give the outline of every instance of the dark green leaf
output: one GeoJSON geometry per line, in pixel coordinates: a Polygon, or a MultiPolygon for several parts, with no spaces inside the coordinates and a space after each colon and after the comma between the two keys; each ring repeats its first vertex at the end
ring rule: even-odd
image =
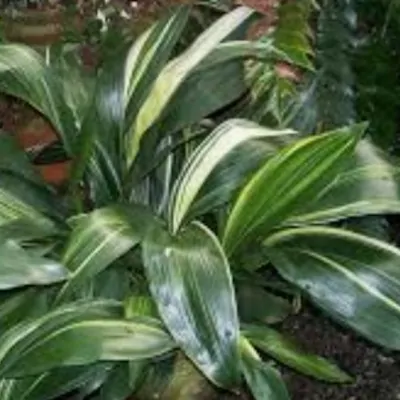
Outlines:
{"type": "Polygon", "coordinates": [[[216,238],[203,225],[196,223],[186,228],[176,236],[172,236],[166,231],[159,229],[153,231],[148,241],[145,241],[143,253],[144,263],[152,294],[157,303],[160,315],[174,338],[188,356],[208,378],[218,385],[229,388],[238,383],[238,355],[237,351],[238,329],[238,321],[232,280],[227,260],[216,238]]]}
{"type": "Polygon", "coordinates": [[[400,271],[399,267],[400,251],[387,243],[362,235],[336,228],[322,227],[306,227],[304,228],[283,230],[269,237],[265,242],[269,258],[282,276],[305,291],[317,306],[321,307],[340,322],[352,328],[374,342],[392,349],[400,349],[400,271]]]}
{"type": "Polygon", "coordinates": [[[117,361],[140,360],[154,357],[174,349],[174,344],[169,336],[162,328],[158,321],[150,318],[144,319],[124,320],[116,316],[122,311],[119,303],[103,301],[94,301],[90,303],[81,302],[72,304],[57,309],[36,320],[26,321],[6,332],[0,339],[0,377],[20,377],[31,374],[37,374],[54,368],[89,364],[99,361],[117,361]]]}
{"type": "Polygon", "coordinates": [[[247,384],[255,399],[256,400],[289,400],[290,398],[282,378],[279,372],[271,366],[262,362],[257,353],[246,339],[242,338],[241,340],[242,358],[241,365],[247,384]]]}

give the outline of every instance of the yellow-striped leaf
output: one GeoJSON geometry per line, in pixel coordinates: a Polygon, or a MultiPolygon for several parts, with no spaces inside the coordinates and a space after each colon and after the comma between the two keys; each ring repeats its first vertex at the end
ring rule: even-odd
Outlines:
{"type": "Polygon", "coordinates": [[[305,203],[310,202],[317,197],[338,174],[345,165],[365,127],[364,125],[355,125],[355,126],[317,136],[303,139],[281,151],[272,158],[253,176],[240,193],[229,216],[225,229],[223,242],[226,250],[231,253],[244,242],[261,236],[265,237],[270,232],[296,212],[305,203]]]}
{"type": "Polygon", "coordinates": [[[354,155],[349,161],[342,173],[313,201],[303,205],[287,223],[292,224],[297,224],[333,221],[356,216],[396,213],[400,213],[400,169],[396,164],[396,160],[392,161],[380,150],[367,140],[363,140],[358,145],[354,155]]]}
{"type": "Polygon", "coordinates": [[[169,218],[169,222],[173,232],[177,231],[188,213],[191,206],[196,198],[202,187],[213,172],[229,154],[246,142],[256,139],[269,138],[294,134],[296,132],[289,130],[270,130],[245,120],[229,120],[218,127],[202,142],[192,154],[186,163],[175,185],[170,204],[169,218]]]}
{"type": "Polygon", "coordinates": [[[127,140],[128,154],[127,152],[128,166],[132,163],[136,156],[142,137],[161,115],[164,109],[173,95],[189,75],[212,51],[221,42],[226,38],[247,20],[254,12],[247,7],[240,7],[221,18],[202,34],[197,39],[186,51],[167,65],[158,76],[149,94],[141,107],[127,140]]]}

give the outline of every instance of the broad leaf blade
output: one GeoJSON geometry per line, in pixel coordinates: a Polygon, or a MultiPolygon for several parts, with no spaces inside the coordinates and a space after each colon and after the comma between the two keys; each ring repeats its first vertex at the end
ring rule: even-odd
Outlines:
{"type": "Polygon", "coordinates": [[[28,46],[13,44],[2,44],[0,47],[0,91],[12,95],[25,101],[47,117],[61,136],[67,149],[71,151],[73,142],[76,135],[75,121],[71,110],[64,101],[62,86],[50,68],[46,67],[44,60],[40,55],[28,46]]]}
{"type": "Polygon", "coordinates": [[[139,37],[130,49],[125,63],[124,82],[124,102],[126,107],[127,113],[128,126],[130,126],[147,97],[158,75],[168,61],[174,48],[178,41],[187,22],[189,15],[189,7],[185,6],[180,6],[177,11],[170,16],[165,17],[155,24],[147,31],[139,37]]]}
{"type": "Polygon", "coordinates": [[[3,222],[10,222],[16,219],[26,220],[38,224],[51,226],[54,223],[49,219],[51,218],[62,222],[65,217],[66,211],[64,208],[64,204],[60,204],[59,200],[51,190],[45,186],[36,183],[18,174],[11,171],[0,170],[0,224],[3,222]]]}
{"type": "Polygon", "coordinates": [[[196,223],[189,226],[177,236],[172,236],[166,231],[159,229],[153,231],[148,241],[144,243],[143,255],[145,268],[153,296],[157,303],[160,315],[174,338],[187,355],[210,380],[222,387],[231,387],[238,383],[238,356],[237,352],[238,322],[234,292],[228,262],[216,238],[202,225],[196,223]]]}
{"type": "Polygon", "coordinates": [[[248,89],[244,81],[243,60],[250,58],[264,59],[273,58],[276,51],[270,43],[264,43],[252,42],[244,41],[229,41],[221,44],[213,50],[187,78],[171,99],[170,104],[166,106],[159,124],[162,128],[163,135],[175,132],[198,121],[229,104],[239,97],[248,89]]]}
{"type": "Polygon", "coordinates": [[[290,135],[295,132],[289,130],[279,131],[270,130],[244,120],[231,120],[222,124],[211,133],[209,137],[202,142],[193,153],[185,165],[179,177],[176,182],[170,205],[169,219],[173,232],[177,231],[182,223],[197,195],[208,178],[224,159],[229,154],[245,142],[259,138],[271,138],[279,136],[290,135]]]}
{"type": "Polygon", "coordinates": [[[355,126],[326,134],[303,139],[281,151],[268,161],[250,180],[240,193],[229,216],[224,233],[224,245],[230,254],[237,246],[258,236],[267,234],[291,215],[306,202],[316,198],[331,180],[335,178],[347,159],[351,155],[358,140],[364,129],[363,125],[355,125],[355,126]]]}
{"type": "Polygon", "coordinates": [[[31,374],[37,374],[57,367],[74,366],[89,364],[99,361],[110,361],[139,360],[153,357],[169,351],[174,348],[174,344],[169,336],[161,327],[157,320],[147,319],[124,320],[115,316],[118,312],[118,303],[98,301],[86,304],[82,303],[71,304],[65,307],[59,308],[39,319],[22,323],[4,334],[1,339],[0,352],[0,377],[20,377],[31,374]]]}
{"type": "Polygon", "coordinates": [[[68,270],[57,262],[40,257],[32,256],[14,242],[9,240],[0,243],[0,290],[6,290],[19,287],[31,285],[47,285],[60,282],[68,278],[68,270]]]}
{"type": "Polygon", "coordinates": [[[288,222],[294,224],[322,222],[344,219],[350,217],[367,215],[396,213],[400,212],[400,170],[394,161],[388,160],[386,155],[367,140],[363,140],[358,145],[354,155],[350,160],[344,171],[321,194],[315,201],[304,205],[288,222]]]}
{"type": "Polygon", "coordinates": [[[278,371],[270,365],[262,362],[257,353],[251,345],[245,338],[241,338],[241,368],[248,386],[255,399],[256,400],[289,400],[290,398],[282,378],[278,371]]]}
{"type": "Polygon", "coordinates": [[[2,334],[8,329],[25,319],[33,318],[41,316],[47,311],[48,307],[47,295],[46,291],[38,290],[35,288],[29,288],[14,292],[6,292],[2,293],[0,310],[1,332],[2,334]]]}
{"type": "Polygon", "coordinates": [[[127,154],[128,165],[131,165],[137,154],[142,137],[148,130],[160,117],[163,111],[174,94],[193,70],[207,57],[216,46],[233,32],[249,18],[254,12],[246,7],[240,7],[220,19],[201,35],[197,39],[188,50],[168,64],[159,75],[154,84],[146,100],[143,104],[138,114],[133,127],[127,140],[128,153],[127,154]]]}
{"type": "Polygon", "coordinates": [[[127,252],[144,238],[156,219],[143,207],[133,205],[125,206],[114,206],[98,210],[79,220],[71,235],[62,260],[72,273],[70,278],[59,292],[57,303],[69,298],[71,292],[77,291],[86,280],[95,276],[105,269],[114,261],[127,252]]]}
{"type": "Polygon", "coordinates": [[[289,229],[276,233],[264,241],[271,261],[284,278],[303,289],[311,298],[316,305],[322,308],[340,322],[354,329],[372,341],[386,347],[396,350],[400,348],[400,267],[400,251],[387,243],[341,229],[322,227],[308,227],[310,228],[289,229]]]}
{"type": "Polygon", "coordinates": [[[281,334],[277,331],[265,326],[245,325],[243,335],[258,348],[263,351],[276,360],[298,371],[299,372],[324,381],[342,383],[352,381],[349,376],[334,364],[323,358],[307,352],[303,350],[295,343],[281,334]]]}
{"type": "Polygon", "coordinates": [[[103,363],[92,367],[82,366],[84,367],[73,367],[57,369],[53,371],[44,373],[40,375],[18,379],[14,379],[4,380],[0,382],[0,398],[3,400],[52,400],[68,393],[90,382],[100,374],[107,372],[111,367],[107,364],[103,363]]]}

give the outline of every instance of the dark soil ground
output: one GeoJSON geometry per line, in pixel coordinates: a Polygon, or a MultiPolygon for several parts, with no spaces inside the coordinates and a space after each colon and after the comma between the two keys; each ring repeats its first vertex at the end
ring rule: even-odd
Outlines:
{"type": "Polygon", "coordinates": [[[309,306],[301,315],[291,317],[284,324],[282,329],[297,339],[307,349],[336,362],[339,366],[354,378],[354,383],[347,385],[335,385],[322,383],[298,374],[290,370],[284,370],[283,373],[293,400],[400,400],[400,355],[393,353],[387,353],[337,325],[309,306]]]}

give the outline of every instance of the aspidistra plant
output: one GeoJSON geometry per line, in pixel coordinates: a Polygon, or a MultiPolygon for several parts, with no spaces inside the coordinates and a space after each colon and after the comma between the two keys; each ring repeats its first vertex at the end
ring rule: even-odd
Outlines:
{"type": "MultiPolygon", "coordinates": [[[[268,324],[244,320],[238,312],[239,277],[248,269],[267,282],[261,268],[275,268],[287,282],[305,292],[314,302],[344,324],[377,343],[391,349],[399,349],[400,311],[400,251],[388,244],[329,224],[354,216],[400,212],[398,170],[363,137],[364,125],[358,125],[301,140],[293,130],[271,130],[245,120],[230,119],[209,132],[201,120],[243,94],[239,60],[253,56],[276,57],[273,47],[233,40],[253,13],[242,6],[220,19],[180,56],[169,60],[187,19],[188,10],[184,7],[143,34],[121,59],[117,58],[100,71],[93,94],[82,96],[65,82],[31,49],[17,45],[0,45],[0,89],[30,103],[51,121],[74,163],[70,186],[72,200],[61,198],[42,182],[10,136],[0,136],[0,288],[3,292],[1,307],[0,374],[0,398],[7,400],[47,400],[75,390],[82,399],[97,391],[96,399],[124,399],[139,389],[148,372],[182,352],[210,382],[220,388],[236,391],[245,381],[256,399],[286,399],[290,398],[278,370],[267,361],[273,359],[316,378],[332,382],[344,382],[351,378],[324,358],[303,352],[268,324]],[[259,265],[246,264],[250,247],[262,261],[259,265]],[[205,136],[199,145],[192,142],[201,134],[205,136]]],[[[267,312],[276,296],[263,292],[267,312]]]]}

